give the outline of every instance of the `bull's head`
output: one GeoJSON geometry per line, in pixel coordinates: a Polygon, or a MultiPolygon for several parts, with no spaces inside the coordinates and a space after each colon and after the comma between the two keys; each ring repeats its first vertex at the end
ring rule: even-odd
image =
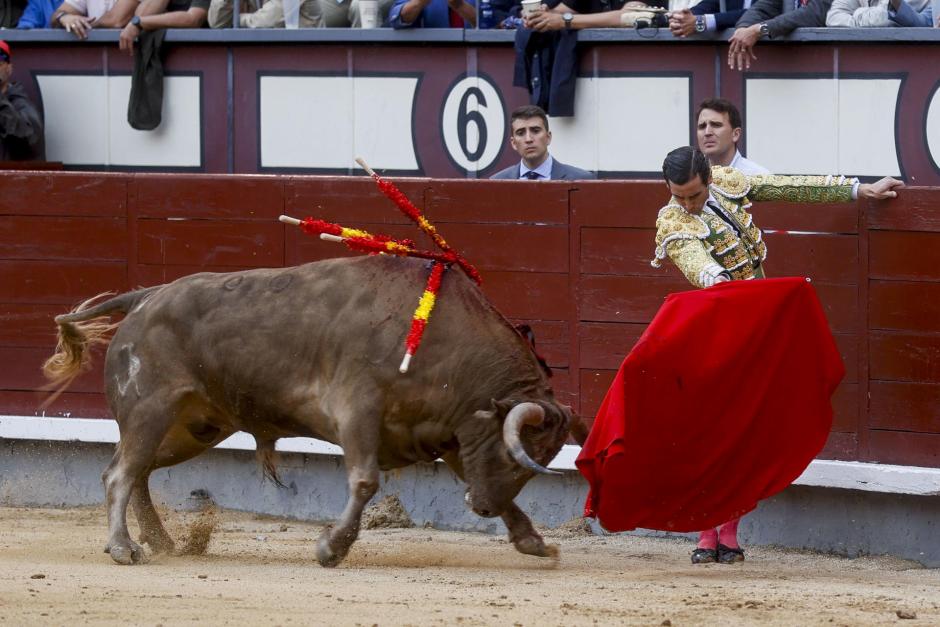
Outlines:
{"type": "Polygon", "coordinates": [[[566,442],[573,419],[570,408],[554,402],[544,401],[536,402],[494,401],[492,410],[476,411],[472,419],[460,429],[460,461],[468,487],[467,500],[474,512],[485,517],[502,515],[522,488],[536,473],[557,474],[545,468],[566,442]]]}

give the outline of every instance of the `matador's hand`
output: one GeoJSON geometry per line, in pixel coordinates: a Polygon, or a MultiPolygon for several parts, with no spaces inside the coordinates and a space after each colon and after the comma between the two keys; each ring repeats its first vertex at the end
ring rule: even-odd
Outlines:
{"type": "Polygon", "coordinates": [[[885,199],[897,197],[897,190],[905,186],[903,182],[891,177],[885,177],[874,183],[870,184],[860,184],[858,190],[858,197],[872,199],[885,199]]]}

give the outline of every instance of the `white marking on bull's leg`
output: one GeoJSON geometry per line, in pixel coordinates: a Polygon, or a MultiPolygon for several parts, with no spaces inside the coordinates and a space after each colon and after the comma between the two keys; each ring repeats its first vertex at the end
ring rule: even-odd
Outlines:
{"type": "Polygon", "coordinates": [[[105,550],[110,553],[113,560],[122,564],[130,564],[139,562],[143,556],[143,549],[131,540],[126,523],[126,512],[132,485],[125,470],[120,467],[121,462],[119,459],[116,465],[113,461],[105,472],[103,477],[106,493],[109,524],[109,540],[105,550]]]}

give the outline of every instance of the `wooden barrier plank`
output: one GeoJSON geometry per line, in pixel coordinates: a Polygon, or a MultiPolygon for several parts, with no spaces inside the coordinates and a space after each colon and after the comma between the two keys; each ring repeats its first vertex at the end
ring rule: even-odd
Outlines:
{"type": "Polygon", "coordinates": [[[667,295],[673,292],[688,290],[692,288],[683,277],[672,276],[659,278],[649,277],[587,275],[581,277],[580,294],[580,319],[584,322],[648,323],[659,309],[667,295]]]}
{"type": "Polygon", "coordinates": [[[908,187],[899,195],[901,200],[869,201],[867,205],[867,219],[869,228],[880,230],[934,232],[940,232],[940,214],[937,210],[937,189],[908,187]]]}
{"type": "Polygon", "coordinates": [[[880,331],[873,331],[870,335],[870,376],[871,380],[940,383],[940,336],[925,335],[880,331]]]}
{"type": "MultiPolygon", "coordinates": [[[[42,373],[42,364],[54,353],[54,347],[45,348],[37,347],[0,347],[0,363],[6,364],[0,376],[0,390],[17,390],[21,391],[38,390],[48,384],[42,373]]],[[[77,377],[69,386],[71,392],[103,393],[103,372],[104,350],[94,349],[91,369],[77,377]]]]}
{"type": "Polygon", "coordinates": [[[196,175],[174,174],[135,174],[134,179],[138,215],[142,217],[161,218],[244,220],[249,221],[269,221],[276,224],[278,216],[285,212],[284,191],[285,181],[284,177],[257,175],[253,176],[196,175]]]}
{"type": "Polygon", "coordinates": [[[4,390],[2,394],[2,410],[5,415],[12,415],[58,417],[93,418],[105,419],[112,418],[105,396],[100,393],[84,393],[68,391],[63,393],[47,407],[41,408],[48,395],[44,392],[34,391],[26,391],[4,390]]]}
{"type": "Polygon", "coordinates": [[[526,324],[530,326],[535,336],[535,346],[537,353],[543,357],[552,369],[566,369],[569,364],[569,323],[564,321],[530,320],[517,318],[510,320],[513,325],[526,324]]]}
{"type": "Polygon", "coordinates": [[[794,276],[808,276],[815,282],[853,284],[857,281],[858,271],[858,244],[856,236],[848,235],[825,234],[800,235],[778,231],[765,233],[764,238],[767,244],[768,256],[764,265],[766,274],[773,277],[794,276]]]}
{"type": "Polygon", "coordinates": [[[852,333],[857,331],[858,301],[857,287],[853,285],[842,285],[813,282],[830,327],[833,333],[852,333]]]}
{"type": "MultiPolygon", "coordinates": [[[[345,227],[358,228],[365,223],[380,224],[414,224],[397,207],[392,201],[386,198],[371,179],[363,175],[359,177],[290,177],[285,188],[285,213],[299,219],[310,217],[337,223],[345,227]]],[[[406,179],[392,178],[393,182],[420,210],[425,211],[424,191],[432,184],[429,179],[406,179]]]]}
{"type": "Polygon", "coordinates": [[[859,395],[858,393],[859,385],[855,383],[843,383],[834,391],[832,399],[833,419],[831,431],[838,432],[855,432],[857,423],[859,395]]]}
{"type": "MultiPolygon", "coordinates": [[[[568,200],[569,190],[577,187],[577,182],[563,181],[534,183],[526,181],[455,180],[430,180],[426,193],[427,218],[433,223],[466,222],[489,223],[493,222],[568,225],[568,200]]],[[[411,199],[420,207],[416,198],[411,199]]],[[[446,237],[447,231],[441,228],[446,237]]]]}
{"type": "Polygon", "coordinates": [[[72,308],[67,305],[44,305],[17,303],[0,303],[0,346],[20,346],[47,347],[50,351],[56,346],[56,326],[53,319],[57,315],[66,313],[72,308]]]}
{"type": "Polygon", "coordinates": [[[121,262],[35,261],[8,261],[0,260],[0,293],[5,301],[17,303],[60,304],[72,305],[98,294],[109,291],[123,291],[126,286],[126,265],[121,262]]]}
{"type": "Polygon", "coordinates": [[[123,216],[115,217],[77,217],[12,215],[0,220],[0,258],[7,259],[42,260],[56,259],[69,260],[107,260],[124,261],[127,257],[127,245],[126,220],[123,216]]]}
{"type": "Polygon", "coordinates": [[[856,433],[849,433],[831,432],[823,449],[817,457],[818,459],[837,460],[853,461],[858,459],[858,438],[856,433]]]}
{"type": "Polygon", "coordinates": [[[500,272],[495,271],[487,273],[482,290],[502,314],[510,318],[521,318],[533,320],[567,320],[570,303],[567,274],[523,272],[500,272]]]}
{"type": "Polygon", "coordinates": [[[870,461],[880,463],[932,467],[940,467],[940,435],[936,434],[902,432],[898,431],[871,430],[870,436],[870,461]]]}
{"type": "Polygon", "coordinates": [[[916,281],[940,281],[940,233],[916,232],[870,231],[870,241],[869,276],[873,279],[907,280],[916,281]]]}
{"type": "Polygon", "coordinates": [[[180,265],[230,267],[281,267],[284,261],[284,225],[275,221],[264,223],[227,220],[182,220],[140,219],[138,223],[138,263],[154,265],[180,265]]]}
{"type": "Polygon", "coordinates": [[[0,215],[39,216],[100,216],[123,217],[126,212],[128,175],[98,173],[70,173],[6,172],[0,179],[0,215]]]}
{"type": "Polygon", "coordinates": [[[571,204],[572,214],[580,225],[587,227],[622,227],[654,230],[659,209],[669,201],[669,195],[663,183],[658,181],[598,181],[583,185],[571,193],[571,204]]]}
{"type": "Polygon", "coordinates": [[[668,261],[663,264],[665,268],[653,268],[650,263],[654,256],[655,234],[654,229],[626,228],[610,228],[582,227],[580,231],[581,245],[580,272],[584,274],[607,275],[625,275],[663,277],[668,271],[678,275],[678,271],[672,263],[668,261]]]}
{"type": "Polygon", "coordinates": [[[897,281],[869,281],[869,327],[873,329],[896,330],[918,332],[940,332],[940,283],[897,281]]]}
{"type": "Polygon", "coordinates": [[[595,370],[589,369],[582,369],[579,376],[580,388],[580,408],[585,422],[590,427],[609,388],[617,373],[615,369],[610,370],[602,369],[595,370]]]}
{"type": "Polygon", "coordinates": [[[764,230],[777,230],[840,234],[854,234],[859,232],[858,203],[845,203],[807,204],[801,203],[759,202],[754,204],[751,212],[757,225],[764,230]]]}
{"type": "Polygon", "coordinates": [[[870,388],[869,424],[871,428],[929,433],[940,433],[940,385],[934,384],[886,381],[872,381],[870,388]]]}

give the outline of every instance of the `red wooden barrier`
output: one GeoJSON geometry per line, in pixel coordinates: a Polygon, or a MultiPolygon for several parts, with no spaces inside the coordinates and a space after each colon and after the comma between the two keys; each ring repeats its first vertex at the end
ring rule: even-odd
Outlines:
{"type": "MultiPolygon", "coordinates": [[[[42,398],[40,366],[55,344],[52,317],[94,294],[160,283],[197,271],[221,271],[289,265],[350,253],[343,247],[313,239],[277,222],[278,214],[306,215],[429,243],[365,178],[51,173],[8,172],[0,181],[0,404],[1,414],[34,415],[42,398]]],[[[482,270],[487,294],[507,316],[534,326],[540,350],[555,369],[558,394],[590,420],[620,363],[667,294],[689,286],[673,267],[650,268],[656,212],[667,197],[659,182],[524,183],[456,180],[404,179],[399,185],[439,228],[447,240],[482,270]]],[[[899,200],[884,203],[806,207],[769,203],[755,207],[757,222],[767,230],[769,275],[805,275],[813,278],[846,365],[846,377],[833,399],[837,417],[823,457],[940,467],[940,210],[940,189],[905,190],[899,200]]],[[[47,411],[47,415],[107,416],[99,367],[78,379],[47,411]]]]}

